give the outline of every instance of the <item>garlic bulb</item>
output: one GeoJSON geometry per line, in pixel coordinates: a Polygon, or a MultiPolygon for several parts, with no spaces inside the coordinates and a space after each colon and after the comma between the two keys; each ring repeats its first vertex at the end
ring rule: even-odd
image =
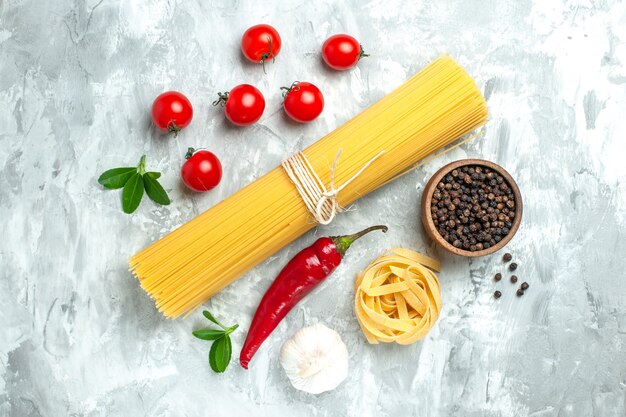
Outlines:
{"type": "Polygon", "coordinates": [[[348,354],[346,346],[337,332],[319,323],[311,326],[302,328],[283,344],[280,351],[279,360],[288,377],[295,388],[312,394],[317,394],[335,389],[347,376],[348,368],[348,354]]]}

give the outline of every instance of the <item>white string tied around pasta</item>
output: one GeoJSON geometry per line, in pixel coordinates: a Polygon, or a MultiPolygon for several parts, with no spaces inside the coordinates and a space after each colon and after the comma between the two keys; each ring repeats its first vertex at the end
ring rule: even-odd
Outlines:
{"type": "Polygon", "coordinates": [[[325,225],[329,224],[333,220],[337,213],[343,210],[337,202],[337,195],[355,179],[360,175],[377,159],[385,153],[382,151],[367,162],[362,168],[343,184],[335,189],[334,178],[339,158],[342,152],[341,147],[337,153],[330,174],[330,189],[328,190],[311,165],[308,159],[302,152],[298,152],[286,159],[282,161],[282,166],[297,189],[309,211],[318,223],[325,225]]]}

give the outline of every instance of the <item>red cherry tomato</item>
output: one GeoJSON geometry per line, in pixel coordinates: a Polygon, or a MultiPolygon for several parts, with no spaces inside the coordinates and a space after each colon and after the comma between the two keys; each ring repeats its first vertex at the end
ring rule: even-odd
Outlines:
{"type": "Polygon", "coordinates": [[[279,53],[282,45],[281,37],[274,27],[266,24],[260,24],[251,27],[244,32],[241,43],[241,49],[245,57],[252,62],[264,64],[268,59],[274,60],[279,53]]]}
{"type": "Polygon", "coordinates": [[[265,101],[261,92],[253,86],[248,84],[242,84],[235,87],[228,93],[218,93],[219,98],[212,104],[225,106],[225,116],[234,124],[240,126],[246,126],[257,122],[263,114],[265,107],[265,101]]]}
{"type": "Polygon", "coordinates": [[[370,55],[365,54],[362,47],[354,37],[346,34],[338,34],[332,36],[325,41],[322,47],[322,56],[327,65],[336,70],[346,70],[355,66],[362,57],[366,57],[370,55]]]}
{"type": "Polygon", "coordinates": [[[324,107],[324,99],[320,90],[313,84],[306,82],[294,82],[290,88],[282,87],[284,99],[283,106],[287,115],[294,120],[302,123],[306,123],[312,121],[320,115],[324,107]]]}
{"type": "Polygon", "coordinates": [[[190,147],[186,156],[186,161],[183,165],[181,171],[181,177],[184,183],[191,189],[198,192],[202,192],[210,190],[219,184],[222,176],[222,169],[220,161],[215,154],[207,150],[202,149],[196,150],[190,147]]]}
{"type": "Polygon", "coordinates": [[[151,113],[153,124],[163,133],[174,132],[176,137],[177,133],[191,123],[193,115],[193,109],[189,100],[181,93],[174,91],[168,91],[158,96],[153,103],[151,113]]]}

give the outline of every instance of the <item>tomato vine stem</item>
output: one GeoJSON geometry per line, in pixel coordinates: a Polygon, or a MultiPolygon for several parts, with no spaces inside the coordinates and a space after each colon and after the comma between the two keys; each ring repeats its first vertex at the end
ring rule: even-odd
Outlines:
{"type": "Polygon", "coordinates": [[[220,105],[223,107],[224,107],[228,99],[229,93],[230,92],[218,92],[218,99],[214,100],[212,104],[214,106],[220,105]]]}
{"type": "Polygon", "coordinates": [[[170,120],[167,125],[167,128],[170,133],[174,133],[174,138],[176,138],[181,129],[174,121],[175,120],[171,119],[170,120]]]}
{"type": "Polygon", "coordinates": [[[270,57],[272,57],[272,62],[275,63],[275,56],[273,52],[272,41],[271,37],[267,35],[267,39],[269,43],[269,52],[264,53],[262,54],[260,62],[262,65],[263,70],[264,74],[267,74],[265,68],[265,61],[270,57]]]}
{"type": "Polygon", "coordinates": [[[287,98],[285,97],[292,91],[297,91],[300,89],[299,85],[299,81],[294,81],[291,85],[290,87],[280,87],[281,90],[285,90],[282,93],[283,98],[287,98]]]}
{"type": "Polygon", "coordinates": [[[362,45],[360,44],[359,60],[364,57],[369,57],[370,55],[366,53],[365,52],[362,45]]]}

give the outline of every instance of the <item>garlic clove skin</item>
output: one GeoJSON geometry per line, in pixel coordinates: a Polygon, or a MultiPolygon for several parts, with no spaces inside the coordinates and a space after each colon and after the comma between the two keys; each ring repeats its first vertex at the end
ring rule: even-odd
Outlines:
{"type": "Polygon", "coordinates": [[[291,383],[296,389],[313,394],[318,394],[335,389],[347,377],[348,369],[348,352],[346,346],[337,332],[319,323],[314,325],[300,329],[289,339],[284,342],[280,351],[279,360],[291,383]]]}

